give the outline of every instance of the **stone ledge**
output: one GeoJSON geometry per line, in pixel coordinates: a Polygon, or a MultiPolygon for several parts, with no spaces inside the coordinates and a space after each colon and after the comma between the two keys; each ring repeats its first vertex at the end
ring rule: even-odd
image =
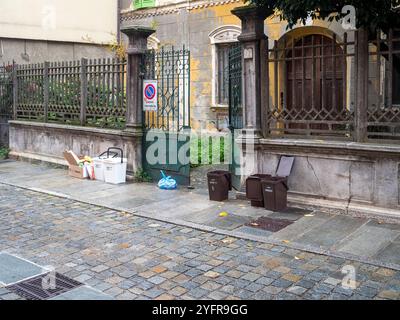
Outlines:
{"type": "Polygon", "coordinates": [[[66,160],[62,158],[59,157],[40,154],[34,153],[22,152],[10,151],[9,156],[10,158],[15,160],[19,160],[32,163],[33,162],[52,164],[60,166],[67,168],[68,164],[66,160]]]}
{"type": "Polygon", "coordinates": [[[317,153],[329,153],[334,152],[340,154],[371,156],[371,155],[378,156],[400,157],[400,144],[398,145],[370,143],[361,143],[345,141],[314,140],[300,139],[260,139],[256,147],[262,149],[280,149],[285,148],[285,151],[296,150],[304,151],[305,148],[317,153]]]}
{"type": "Polygon", "coordinates": [[[366,204],[356,201],[335,200],[331,199],[324,199],[293,193],[289,191],[288,196],[288,203],[293,206],[307,209],[308,208],[313,208],[318,209],[334,214],[339,214],[367,218],[371,218],[381,220],[390,223],[400,223],[400,207],[394,208],[387,208],[376,206],[372,204],[366,204]]]}
{"type": "Polygon", "coordinates": [[[143,133],[137,132],[133,132],[121,130],[113,129],[105,129],[101,128],[80,126],[60,124],[50,123],[45,123],[26,121],[12,120],[8,122],[12,127],[19,126],[29,127],[54,129],[62,131],[73,131],[77,133],[88,134],[105,135],[109,136],[132,137],[141,137],[143,133]]]}

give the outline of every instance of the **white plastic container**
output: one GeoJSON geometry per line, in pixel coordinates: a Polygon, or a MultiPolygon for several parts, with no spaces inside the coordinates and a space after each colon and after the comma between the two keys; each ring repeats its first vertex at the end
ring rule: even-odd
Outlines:
{"type": "Polygon", "coordinates": [[[126,179],[127,159],[118,157],[119,158],[110,158],[102,160],[103,162],[104,181],[108,183],[114,184],[118,184],[125,183],[126,179]]]}
{"type": "Polygon", "coordinates": [[[114,147],[110,147],[110,148],[97,157],[92,158],[95,178],[96,180],[105,181],[104,172],[104,160],[110,158],[115,158],[120,152],[121,157],[119,158],[123,157],[123,150],[119,148],[114,147]],[[110,150],[118,150],[117,154],[115,151],[113,152],[110,150]]]}
{"type": "Polygon", "coordinates": [[[97,157],[92,159],[94,168],[95,179],[97,180],[104,181],[104,160],[108,158],[106,157],[97,157]]]}

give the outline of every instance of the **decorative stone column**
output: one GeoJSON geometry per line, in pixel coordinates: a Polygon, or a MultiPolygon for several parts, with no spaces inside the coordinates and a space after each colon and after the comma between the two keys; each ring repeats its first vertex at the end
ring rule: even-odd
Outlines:
{"type": "Polygon", "coordinates": [[[127,35],[129,40],[127,51],[128,56],[127,61],[127,96],[126,131],[138,133],[142,132],[142,123],[143,119],[142,112],[142,105],[143,101],[142,96],[142,80],[140,76],[141,72],[141,67],[143,60],[143,56],[147,49],[147,40],[149,36],[155,32],[155,30],[150,28],[139,26],[129,26],[121,29],[121,32],[127,35]]]}
{"type": "Polygon", "coordinates": [[[264,33],[264,20],[273,13],[269,9],[253,6],[237,7],[230,12],[235,15],[241,20],[242,26],[242,33],[238,36],[238,40],[242,43],[242,89],[243,87],[242,97],[244,125],[243,134],[247,141],[249,138],[255,142],[262,136],[262,116],[263,112],[262,108],[266,107],[263,103],[268,88],[267,83],[267,64],[262,60],[266,58],[266,46],[268,42],[268,38],[264,33]]]}
{"type": "Polygon", "coordinates": [[[356,51],[356,103],[354,112],[355,118],[354,140],[357,142],[366,142],[367,138],[368,106],[368,79],[369,57],[369,53],[368,30],[364,28],[361,28],[356,31],[356,44],[357,42],[356,51]]]}

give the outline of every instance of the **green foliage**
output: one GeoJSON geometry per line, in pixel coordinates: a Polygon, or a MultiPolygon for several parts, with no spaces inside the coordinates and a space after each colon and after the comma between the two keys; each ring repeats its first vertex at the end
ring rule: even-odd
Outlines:
{"type": "Polygon", "coordinates": [[[0,147],[0,160],[2,160],[7,159],[10,151],[10,149],[5,147],[0,147]]]}
{"type": "Polygon", "coordinates": [[[135,181],[138,182],[152,182],[152,178],[148,175],[148,173],[141,168],[140,168],[135,172],[134,177],[135,181]]]}
{"type": "Polygon", "coordinates": [[[191,137],[191,151],[190,158],[191,167],[196,167],[202,165],[209,164],[213,164],[213,159],[218,161],[222,163],[225,161],[225,156],[226,148],[224,136],[219,138],[213,137],[207,137],[203,138],[191,137]]]}
{"type": "Polygon", "coordinates": [[[290,29],[300,21],[305,22],[310,15],[314,19],[328,19],[331,21],[341,19],[343,16],[341,12],[344,5],[351,5],[355,7],[356,11],[356,22],[358,28],[363,27],[368,29],[372,32],[376,32],[377,29],[382,29],[383,31],[400,26],[400,13],[393,10],[392,8],[400,4],[400,0],[245,0],[246,2],[264,7],[267,11],[274,10],[276,15],[280,16],[281,19],[288,22],[290,29]]]}
{"type": "MultiPolygon", "coordinates": [[[[105,85],[89,82],[88,86],[87,103],[89,108],[99,114],[95,116],[87,115],[87,121],[86,125],[95,127],[120,128],[124,128],[126,120],[124,116],[101,116],[102,113],[108,113],[103,109],[125,108],[126,104],[126,95],[122,92],[117,92],[105,85]],[[98,112],[95,111],[98,107],[98,112]]],[[[80,97],[81,83],[79,77],[72,77],[63,82],[55,81],[49,81],[49,104],[56,107],[60,106],[60,112],[48,112],[48,118],[49,122],[61,122],[71,125],[80,125],[79,115],[81,95],[80,97]]],[[[22,102],[26,104],[43,104],[43,80],[22,79],[20,83],[21,90],[24,92],[22,102]]],[[[36,116],[38,121],[44,121],[44,114],[36,116]]],[[[124,113],[118,110],[116,113],[124,113]]]]}

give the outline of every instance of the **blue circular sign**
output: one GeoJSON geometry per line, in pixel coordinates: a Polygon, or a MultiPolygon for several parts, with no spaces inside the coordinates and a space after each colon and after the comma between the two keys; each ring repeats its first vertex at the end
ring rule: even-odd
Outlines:
{"type": "Polygon", "coordinates": [[[155,96],[156,90],[154,85],[152,84],[147,84],[144,91],[145,97],[150,100],[154,98],[155,96]]]}

